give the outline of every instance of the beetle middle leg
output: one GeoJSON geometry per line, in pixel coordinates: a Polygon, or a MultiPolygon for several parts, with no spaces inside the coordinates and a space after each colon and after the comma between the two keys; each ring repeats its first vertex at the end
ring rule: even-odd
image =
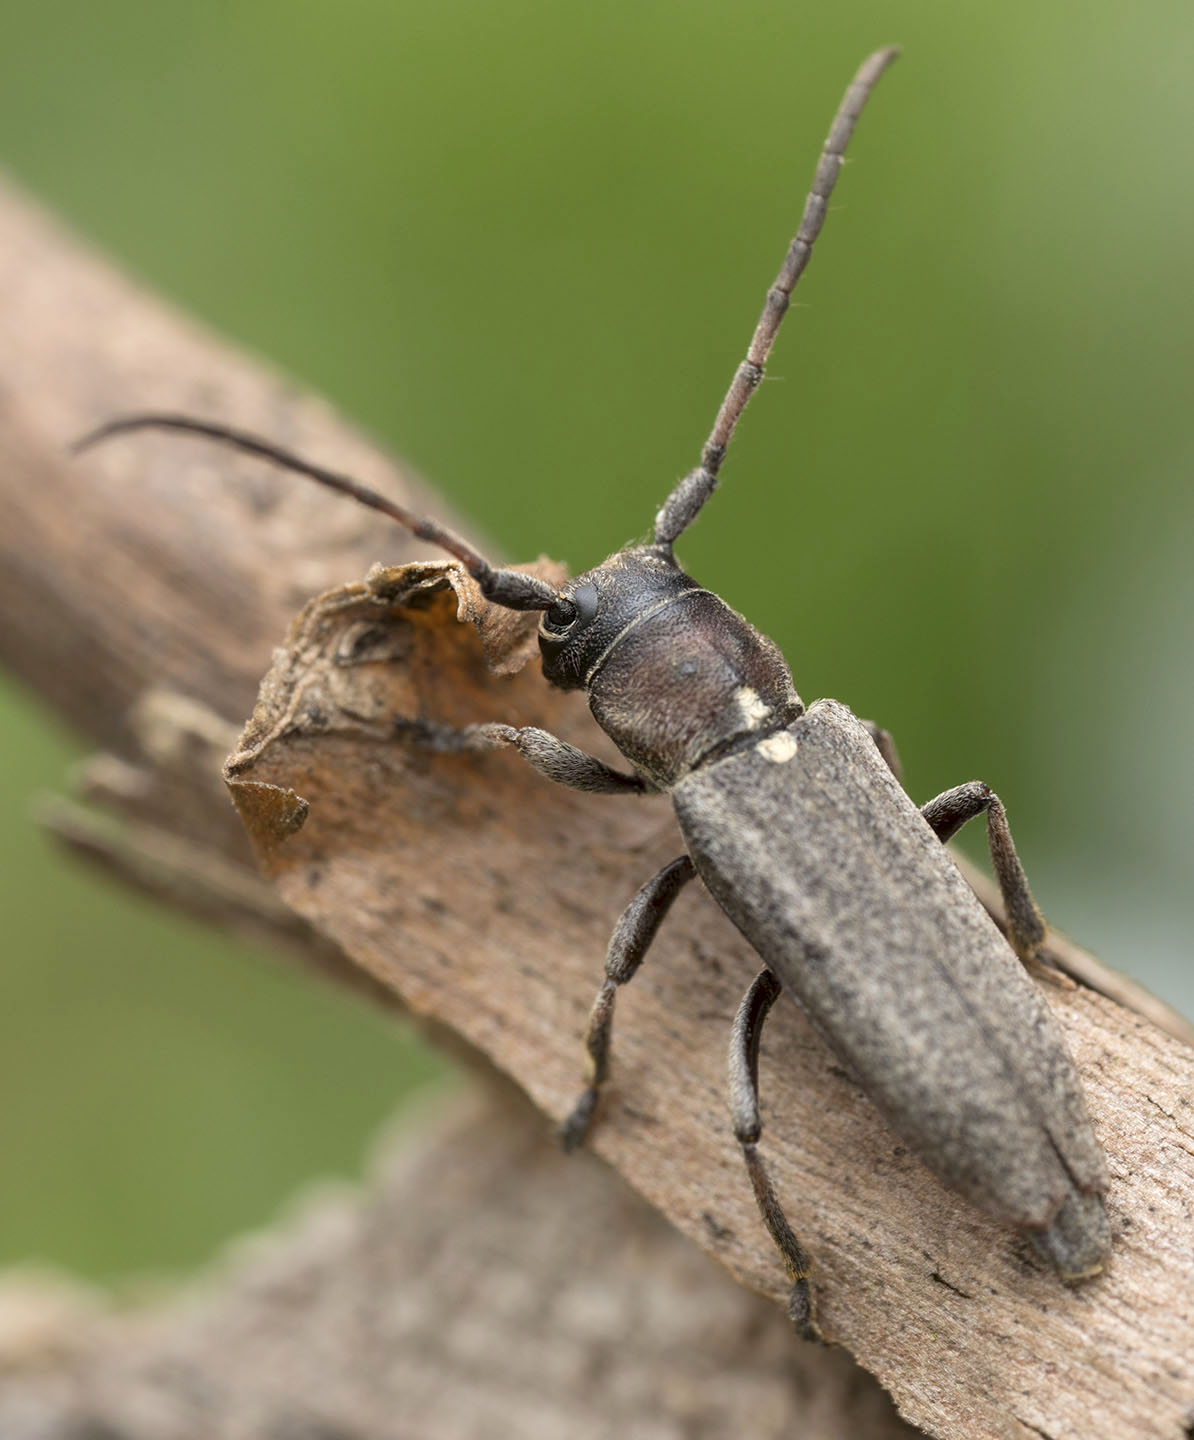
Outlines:
{"type": "Polygon", "coordinates": [[[922,807],[921,813],[940,840],[945,843],[969,820],[986,811],[988,842],[994,869],[1005,907],[1008,939],[1020,960],[1030,967],[1041,965],[1040,955],[1047,933],[1045,922],[1032,897],[1024,870],[1015,849],[1003,804],[988,785],[975,781],[947,790],[922,807]]]}
{"type": "Polygon", "coordinates": [[[585,1043],[589,1058],[589,1083],[560,1129],[559,1137],[565,1151],[571,1152],[582,1142],[595,1110],[602,1086],[608,1078],[610,1045],[616,989],[634,976],[667,913],[679,892],[695,875],[695,868],[688,855],[683,855],[663,868],[641,888],[619,919],[608,946],[604,980],[592,1007],[586,1031],[585,1043]]]}
{"type": "Polygon", "coordinates": [[[787,1310],[791,1322],[799,1337],[819,1342],[823,1337],[815,1319],[815,1306],[809,1282],[810,1261],[786,1217],[757,1147],[763,1129],[759,1109],[758,1066],[761,1035],[769,1011],[783,990],[780,982],[769,969],[763,968],[755,978],[742,1001],[734,1021],[729,1052],[728,1082],[734,1134],[740,1145],[761,1216],[781,1256],[792,1286],[787,1310]]]}

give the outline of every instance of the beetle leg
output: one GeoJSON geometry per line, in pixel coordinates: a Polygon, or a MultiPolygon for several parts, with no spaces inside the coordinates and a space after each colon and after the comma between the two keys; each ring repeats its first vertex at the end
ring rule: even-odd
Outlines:
{"type": "Polygon", "coordinates": [[[988,841],[994,869],[1005,907],[1007,936],[1018,957],[1030,968],[1040,964],[1040,953],[1046,937],[1046,925],[1032,897],[1024,871],[1015,849],[1003,804],[992,790],[983,782],[970,782],[945,792],[923,806],[921,813],[942,842],[948,841],[964,823],[985,811],[987,816],[988,841]]]}
{"type": "Polygon", "coordinates": [[[614,1006],[617,987],[633,978],[677,894],[696,872],[691,859],[686,854],[668,864],[641,888],[619,919],[609,942],[605,966],[605,978],[592,1007],[586,1031],[585,1043],[589,1058],[589,1083],[560,1129],[559,1136],[563,1148],[569,1152],[577,1148],[583,1140],[598,1101],[600,1090],[607,1078],[614,1006]]]}
{"type": "Polygon", "coordinates": [[[427,722],[398,719],[396,728],[401,737],[420,747],[443,753],[473,753],[508,745],[514,746],[535,770],[547,778],[568,787],[593,793],[641,794],[650,792],[652,787],[638,775],[615,770],[599,759],[536,727],[518,728],[496,723],[474,724],[459,728],[427,722]]]}
{"type": "Polygon", "coordinates": [[[863,720],[862,723],[870,734],[881,756],[898,781],[902,782],[902,767],[894,740],[890,733],[871,720],[863,720]]]}
{"type": "Polygon", "coordinates": [[[759,1046],[766,1017],[783,988],[770,969],[763,968],[755,978],[742,1001],[734,1021],[729,1054],[728,1079],[734,1134],[740,1145],[761,1216],[781,1256],[792,1286],[788,1308],[789,1317],[800,1338],[817,1341],[823,1339],[815,1318],[814,1298],[809,1283],[810,1261],[787,1220],[757,1147],[762,1128],[759,1106],[758,1075],[759,1046]]]}

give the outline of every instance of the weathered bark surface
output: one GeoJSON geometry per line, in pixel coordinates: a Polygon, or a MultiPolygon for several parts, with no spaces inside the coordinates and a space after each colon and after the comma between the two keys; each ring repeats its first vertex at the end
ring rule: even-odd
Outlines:
{"type": "MultiPolygon", "coordinates": [[[[562,1117],[578,1090],[580,1036],[611,924],[638,884],[681,849],[665,802],[579,796],[535,779],[515,756],[426,757],[388,738],[391,715],[537,723],[598,749],[582,701],[548,693],[532,670],[495,677],[446,590],[411,605],[377,582],[305,612],[275,667],[234,772],[262,859],[297,920],[247,868],[247,849],[217,774],[291,617],[311,595],[364,575],[372,561],[420,554],[399,531],[340,501],[247,461],[173,438],[126,440],[76,464],[63,459],[62,441],[117,411],[151,406],[217,416],[260,431],[399,494],[411,484],[318,405],[145,300],[11,198],[0,215],[0,481],[6,489],[0,579],[3,658],[110,754],[89,767],[84,791],[129,819],[118,839],[76,810],[55,817],[66,838],[143,886],[215,919],[276,934],[335,973],[406,1006],[513,1077],[549,1116],[562,1117]]],[[[1115,1250],[1108,1274],[1072,1292],[1033,1264],[1026,1243],[946,1194],[897,1143],[791,1006],[778,1007],[764,1046],[765,1148],[798,1230],[815,1259],[823,1325],[888,1385],[908,1417],[940,1436],[1178,1437],[1194,1417],[1194,1051],[1090,989],[1048,987],[1088,1087],[1093,1120],[1111,1158],[1115,1250]]],[[[614,1082],[592,1145],[659,1210],[747,1285],[778,1298],[785,1287],[727,1131],[723,1085],[728,1023],[755,963],[717,909],[693,887],[681,897],[644,970],[620,1002],[614,1082]]],[[[475,1130],[457,1137],[461,1159],[439,1158],[442,1185],[412,1189],[422,1206],[468,1229],[479,1205],[495,1223],[533,1202],[497,1183],[455,1211],[450,1192],[478,1144],[475,1130]]],[[[631,1324],[626,1351],[638,1351],[669,1293],[650,1249],[627,1281],[649,1308],[631,1324]]],[[[598,1433],[605,1391],[588,1372],[570,1387],[570,1433],[598,1433]]],[[[662,1415],[678,1434],[737,1433],[696,1428],[653,1396],[643,1402],[641,1435],[662,1415]]],[[[840,1384],[840,1358],[817,1351],[800,1356],[808,1376],[840,1384]]],[[[541,1312],[568,1277],[530,1266],[541,1312]]],[[[588,1223],[621,1245],[627,1214],[615,1206],[588,1223]]],[[[405,1273],[396,1261],[384,1285],[418,1292],[419,1244],[405,1273]]],[[[519,1163],[537,1178],[557,1162],[527,1149],[519,1163]]],[[[469,1434],[422,1415],[418,1434],[469,1434]]],[[[779,1377],[797,1349],[774,1341],[779,1377]]],[[[513,1385],[527,1404],[534,1367],[513,1385]]],[[[493,1309],[480,1312],[499,1330],[512,1324],[493,1309]]],[[[382,1379],[358,1374],[362,1397],[382,1379]]],[[[485,1398],[492,1435],[500,1402],[485,1398]]]]}

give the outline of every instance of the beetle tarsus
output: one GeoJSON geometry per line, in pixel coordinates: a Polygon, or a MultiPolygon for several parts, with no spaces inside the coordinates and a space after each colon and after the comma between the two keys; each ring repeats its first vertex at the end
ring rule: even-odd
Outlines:
{"type": "Polygon", "coordinates": [[[828,1344],[816,1320],[812,1293],[807,1275],[795,1279],[790,1295],[787,1310],[789,1319],[798,1337],[811,1343],[828,1344]]]}
{"type": "Polygon", "coordinates": [[[494,729],[513,730],[506,726],[471,725],[460,727],[403,716],[396,716],[392,722],[396,739],[415,748],[439,754],[461,754],[478,753],[494,748],[504,742],[490,733],[494,729]]]}
{"type": "Polygon", "coordinates": [[[728,1081],[734,1134],[739,1143],[760,1214],[779,1252],[792,1285],[787,1313],[799,1337],[820,1342],[823,1338],[816,1323],[814,1298],[809,1281],[810,1261],[786,1217],[757,1146],[762,1130],[759,1108],[758,1071],[759,1050],[764,1023],[783,986],[770,970],[765,968],[756,975],[741,1004],[734,1021],[729,1052],[728,1081]]]}
{"type": "Polygon", "coordinates": [[[570,1154],[580,1148],[583,1143],[596,1108],[599,1097],[599,1088],[594,1084],[587,1087],[568,1116],[559,1127],[557,1134],[559,1143],[565,1154],[570,1154]]]}

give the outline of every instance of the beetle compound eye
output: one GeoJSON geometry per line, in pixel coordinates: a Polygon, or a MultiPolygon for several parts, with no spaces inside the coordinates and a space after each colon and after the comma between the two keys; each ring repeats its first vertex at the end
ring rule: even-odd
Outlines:
{"type": "Polygon", "coordinates": [[[548,608],[543,619],[543,629],[551,634],[563,634],[573,626],[578,618],[579,612],[575,604],[567,598],[561,598],[548,608]]]}
{"type": "Polygon", "coordinates": [[[577,586],[569,596],[561,596],[545,611],[540,631],[547,636],[562,637],[578,626],[586,626],[595,618],[598,608],[598,591],[596,585],[588,582],[577,586]]]}

